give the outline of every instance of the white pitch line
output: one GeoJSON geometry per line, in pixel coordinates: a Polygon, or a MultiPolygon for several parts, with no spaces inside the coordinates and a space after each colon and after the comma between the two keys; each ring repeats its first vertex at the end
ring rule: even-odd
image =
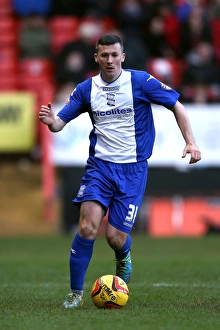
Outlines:
{"type": "Polygon", "coordinates": [[[218,285],[210,283],[171,283],[159,282],[157,283],[153,283],[152,286],[155,287],[199,287],[216,288],[220,288],[220,285],[218,285]]]}
{"type": "MultiPolygon", "coordinates": [[[[169,287],[173,288],[178,287],[182,288],[193,287],[200,288],[198,287],[209,288],[216,288],[216,289],[220,288],[220,284],[210,283],[171,283],[161,282],[144,284],[142,283],[138,283],[134,281],[131,285],[133,286],[140,287],[169,287]]],[[[58,287],[64,286],[65,288],[65,283],[61,282],[53,283],[55,282],[47,283],[36,283],[38,284],[24,282],[24,283],[15,284],[13,283],[4,283],[0,284],[0,288],[15,288],[30,287],[34,288],[43,287],[43,288],[58,287]]],[[[92,286],[88,283],[87,282],[84,286],[86,290],[92,286]]]]}
{"type": "Polygon", "coordinates": [[[166,282],[148,283],[138,283],[132,282],[131,285],[138,287],[172,287],[180,287],[184,288],[191,287],[195,287],[200,288],[198,287],[211,288],[220,288],[220,284],[214,283],[170,283],[166,282]]]}

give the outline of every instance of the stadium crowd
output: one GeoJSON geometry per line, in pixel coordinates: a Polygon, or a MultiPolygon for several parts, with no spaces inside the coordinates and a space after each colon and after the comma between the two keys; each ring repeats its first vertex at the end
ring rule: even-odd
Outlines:
{"type": "Polygon", "coordinates": [[[42,85],[46,83],[54,88],[55,101],[62,103],[76,84],[93,74],[98,70],[93,59],[94,48],[96,39],[104,33],[112,32],[120,35],[123,40],[127,57],[123,66],[147,71],[180,92],[182,102],[199,103],[199,104],[220,102],[220,0],[177,0],[173,1],[161,0],[62,0],[0,0],[0,27],[2,32],[0,38],[0,90],[28,89],[40,92],[42,85]]]}

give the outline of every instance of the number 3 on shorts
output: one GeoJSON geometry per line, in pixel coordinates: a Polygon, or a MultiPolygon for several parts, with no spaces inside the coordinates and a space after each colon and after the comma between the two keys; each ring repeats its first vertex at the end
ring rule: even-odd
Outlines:
{"type": "Polygon", "coordinates": [[[129,210],[127,215],[125,219],[127,221],[135,223],[134,222],[137,214],[138,208],[139,207],[132,204],[129,204],[129,210]]]}

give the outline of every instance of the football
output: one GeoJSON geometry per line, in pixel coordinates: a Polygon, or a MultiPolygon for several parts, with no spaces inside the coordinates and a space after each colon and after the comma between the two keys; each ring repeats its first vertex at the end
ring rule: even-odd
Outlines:
{"type": "Polygon", "coordinates": [[[94,282],[92,286],[91,293],[91,297],[94,304],[97,308],[114,309],[119,309],[125,306],[128,300],[129,294],[129,290],[127,284],[119,277],[115,275],[103,275],[94,282]]]}

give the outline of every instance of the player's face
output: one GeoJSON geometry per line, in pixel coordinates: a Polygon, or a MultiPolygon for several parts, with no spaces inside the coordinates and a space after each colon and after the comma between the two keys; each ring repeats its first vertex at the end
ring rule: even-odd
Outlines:
{"type": "Polygon", "coordinates": [[[125,53],[123,53],[121,47],[119,43],[115,43],[117,44],[109,45],[100,45],[99,44],[97,53],[94,54],[95,61],[98,63],[101,71],[102,77],[106,82],[112,82],[118,78],[121,72],[122,67],[120,63],[124,62],[125,57],[125,53]]]}

